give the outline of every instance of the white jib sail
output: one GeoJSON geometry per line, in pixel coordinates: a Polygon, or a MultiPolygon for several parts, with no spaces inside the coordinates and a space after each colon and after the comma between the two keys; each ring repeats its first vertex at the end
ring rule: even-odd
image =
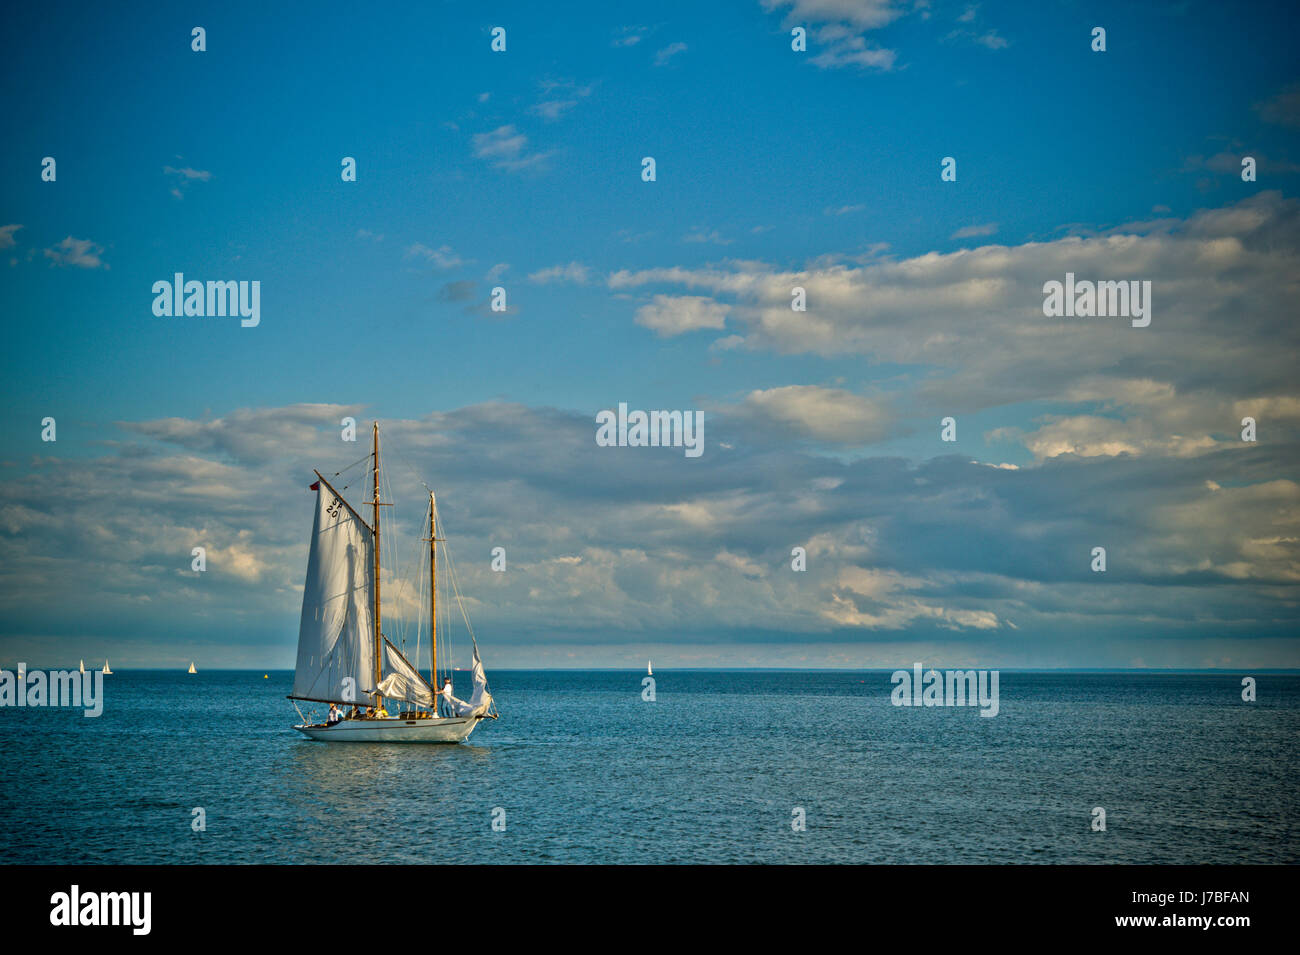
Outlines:
{"type": "Polygon", "coordinates": [[[492,701],[491,695],[488,691],[486,677],[476,643],[473,648],[473,664],[472,668],[473,692],[470,701],[466,702],[453,697],[450,699],[455,717],[484,716],[491,707],[492,701]]]}
{"type": "Polygon", "coordinates": [[[379,692],[387,699],[399,700],[427,707],[433,707],[435,696],[434,691],[413,666],[389,641],[385,638],[382,665],[383,677],[379,685],[379,692]]]}
{"type": "Polygon", "coordinates": [[[322,483],[319,488],[303,600],[296,668],[292,696],[320,701],[365,703],[374,690],[373,535],[371,529],[322,483]]]}

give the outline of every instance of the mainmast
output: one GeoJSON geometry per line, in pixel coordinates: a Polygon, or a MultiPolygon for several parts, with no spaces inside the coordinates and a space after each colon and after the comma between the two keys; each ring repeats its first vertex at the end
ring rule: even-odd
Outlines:
{"type": "MultiPolygon", "coordinates": [[[[439,689],[437,682],[437,637],[436,614],[436,499],[434,494],[431,490],[430,495],[430,577],[431,599],[431,643],[432,649],[431,672],[431,683],[436,694],[439,689]]],[[[436,716],[437,700],[435,695],[434,710],[436,716]]]]}
{"type": "Polygon", "coordinates": [[[378,425],[376,420],[373,427],[373,505],[374,585],[373,589],[374,597],[374,643],[375,651],[374,664],[375,704],[376,712],[384,700],[377,689],[381,680],[381,665],[382,653],[380,585],[380,525],[379,450],[378,425]]]}

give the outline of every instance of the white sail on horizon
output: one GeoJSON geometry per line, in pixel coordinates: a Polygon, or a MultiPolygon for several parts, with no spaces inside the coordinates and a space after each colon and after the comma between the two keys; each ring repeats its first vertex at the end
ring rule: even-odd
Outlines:
{"type": "Polygon", "coordinates": [[[329,702],[362,703],[375,692],[374,677],[375,649],[374,644],[373,531],[352,510],[322,483],[317,490],[317,503],[303,599],[293,697],[329,702]]]}

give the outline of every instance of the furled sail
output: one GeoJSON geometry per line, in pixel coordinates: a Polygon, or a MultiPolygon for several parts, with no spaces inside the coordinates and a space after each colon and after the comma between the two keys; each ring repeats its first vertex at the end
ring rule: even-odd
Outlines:
{"type": "Polygon", "coordinates": [[[382,670],[383,676],[378,688],[384,698],[399,700],[427,707],[434,706],[435,695],[431,686],[423,679],[415,668],[393,644],[385,638],[383,650],[382,670]]]}
{"type": "Polygon", "coordinates": [[[473,664],[472,668],[473,692],[470,701],[466,702],[458,699],[453,696],[450,700],[454,715],[458,717],[483,716],[487,714],[492,704],[492,697],[488,690],[486,677],[477,646],[475,641],[473,649],[473,664]]]}
{"type": "Polygon", "coordinates": [[[304,591],[297,659],[292,697],[325,702],[363,703],[374,693],[373,532],[351,508],[322,483],[317,489],[318,497],[304,591]]]}

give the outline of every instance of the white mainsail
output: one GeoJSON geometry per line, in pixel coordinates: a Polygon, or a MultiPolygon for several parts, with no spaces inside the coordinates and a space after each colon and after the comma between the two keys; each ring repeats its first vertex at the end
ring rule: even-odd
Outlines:
{"type": "Polygon", "coordinates": [[[322,482],[317,489],[318,498],[304,592],[295,675],[292,696],[324,702],[363,703],[374,693],[375,637],[373,611],[373,533],[370,527],[322,482]]]}
{"type": "Polygon", "coordinates": [[[433,689],[414,667],[386,637],[384,643],[382,665],[383,677],[379,685],[379,691],[385,699],[395,699],[429,708],[433,708],[435,697],[433,689]]]}

